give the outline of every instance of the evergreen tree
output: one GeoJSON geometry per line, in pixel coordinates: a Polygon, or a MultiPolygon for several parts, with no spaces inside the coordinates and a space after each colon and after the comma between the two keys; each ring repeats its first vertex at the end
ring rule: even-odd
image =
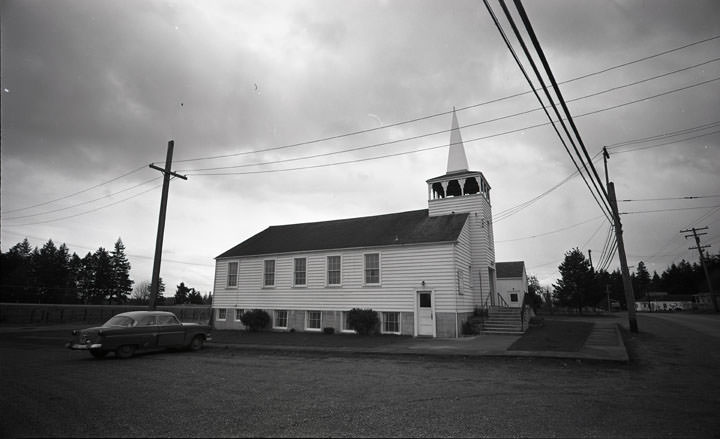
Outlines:
{"type": "Polygon", "coordinates": [[[113,275],[113,287],[108,299],[110,303],[123,303],[127,301],[128,296],[132,290],[133,280],[131,280],[129,274],[131,266],[125,254],[125,247],[119,237],[114,246],[110,259],[113,275]]]}
{"type": "Polygon", "coordinates": [[[636,272],[634,275],[634,282],[633,284],[635,295],[638,298],[644,297],[648,293],[651,280],[650,275],[643,261],[639,261],[636,268],[636,272]]]}
{"type": "Polygon", "coordinates": [[[8,250],[8,252],[0,255],[0,301],[9,302],[31,302],[35,298],[32,273],[32,256],[33,250],[26,237],[25,239],[8,250]]]}
{"type": "Polygon", "coordinates": [[[175,295],[175,305],[181,305],[189,302],[189,298],[188,296],[191,290],[191,289],[186,286],[182,281],[177,287],[175,295]]]}
{"type": "Polygon", "coordinates": [[[193,287],[188,295],[188,302],[191,304],[203,305],[203,298],[199,291],[197,291],[193,287]]]}
{"type": "Polygon", "coordinates": [[[575,306],[581,314],[582,312],[582,307],[586,305],[586,297],[592,292],[593,284],[593,274],[591,270],[589,262],[578,248],[576,248],[565,253],[565,258],[558,268],[562,278],[554,285],[555,291],[555,296],[561,306],[575,306]]]}

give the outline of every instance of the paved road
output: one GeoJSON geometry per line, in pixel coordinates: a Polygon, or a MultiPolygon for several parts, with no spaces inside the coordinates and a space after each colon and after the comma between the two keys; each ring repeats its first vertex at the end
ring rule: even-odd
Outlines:
{"type": "Polygon", "coordinates": [[[659,319],[671,322],[702,333],[711,337],[720,338],[720,314],[701,314],[679,313],[648,313],[643,315],[652,319],[659,319]]]}
{"type": "Polygon", "coordinates": [[[641,334],[628,338],[634,363],[625,365],[545,359],[476,358],[469,360],[446,360],[424,357],[415,358],[249,353],[234,349],[209,349],[196,353],[153,353],[122,361],[111,357],[98,362],[85,353],[67,351],[59,347],[64,337],[55,331],[0,335],[0,437],[49,436],[458,436],[660,437],[665,436],[716,437],[720,427],[720,349],[717,339],[677,323],[652,316],[639,315],[641,334]]]}

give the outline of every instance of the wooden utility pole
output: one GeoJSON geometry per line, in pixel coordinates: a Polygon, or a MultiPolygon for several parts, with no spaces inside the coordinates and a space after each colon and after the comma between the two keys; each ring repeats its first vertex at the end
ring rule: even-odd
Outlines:
{"type": "Polygon", "coordinates": [[[634,333],[638,332],[634,293],[632,283],[630,278],[624,246],[622,227],[617,206],[614,184],[613,182],[608,182],[608,195],[613,215],[618,252],[623,280],[630,330],[634,333]]]}
{"type": "Polygon", "coordinates": [[[166,160],[164,169],[150,163],[149,167],[159,171],[163,173],[163,183],[158,225],[151,285],[151,291],[149,308],[153,310],[156,308],[156,301],[159,294],[159,284],[161,259],[166,215],[170,177],[172,176],[187,180],[187,177],[171,171],[174,144],[174,140],[170,140],[168,144],[166,160]]]}
{"type": "Polygon", "coordinates": [[[691,247],[688,249],[697,249],[699,253],[700,261],[703,268],[706,279],[708,290],[711,296],[715,312],[720,312],[716,296],[711,284],[711,281],[707,267],[705,263],[705,258],[702,249],[711,247],[709,245],[703,246],[701,245],[699,236],[705,235],[708,233],[697,233],[698,230],[705,230],[709,228],[707,227],[697,229],[695,228],[686,230],[682,230],[681,233],[693,232],[691,235],[685,235],[685,239],[689,238],[690,236],[694,236],[696,247],[691,247]]]}

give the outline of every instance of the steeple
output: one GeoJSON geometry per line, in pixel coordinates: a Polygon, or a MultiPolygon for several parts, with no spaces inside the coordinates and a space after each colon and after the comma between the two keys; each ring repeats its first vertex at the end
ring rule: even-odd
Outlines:
{"type": "Polygon", "coordinates": [[[453,107],[451,132],[447,168],[447,174],[459,172],[465,172],[469,169],[467,160],[456,114],[455,107],[453,107]]]}

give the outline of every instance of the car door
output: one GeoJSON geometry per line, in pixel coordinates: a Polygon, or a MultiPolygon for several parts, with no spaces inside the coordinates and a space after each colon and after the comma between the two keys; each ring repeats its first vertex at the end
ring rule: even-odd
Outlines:
{"type": "Polygon", "coordinates": [[[152,314],[141,318],[131,327],[124,328],[113,331],[113,346],[118,347],[124,345],[134,345],[141,349],[151,348],[156,345],[156,336],[155,332],[157,327],[156,322],[156,317],[152,314]]]}
{"type": "Polygon", "coordinates": [[[169,315],[167,316],[158,316],[157,337],[157,343],[158,347],[170,347],[185,345],[185,331],[182,325],[174,315],[169,315]]]}

